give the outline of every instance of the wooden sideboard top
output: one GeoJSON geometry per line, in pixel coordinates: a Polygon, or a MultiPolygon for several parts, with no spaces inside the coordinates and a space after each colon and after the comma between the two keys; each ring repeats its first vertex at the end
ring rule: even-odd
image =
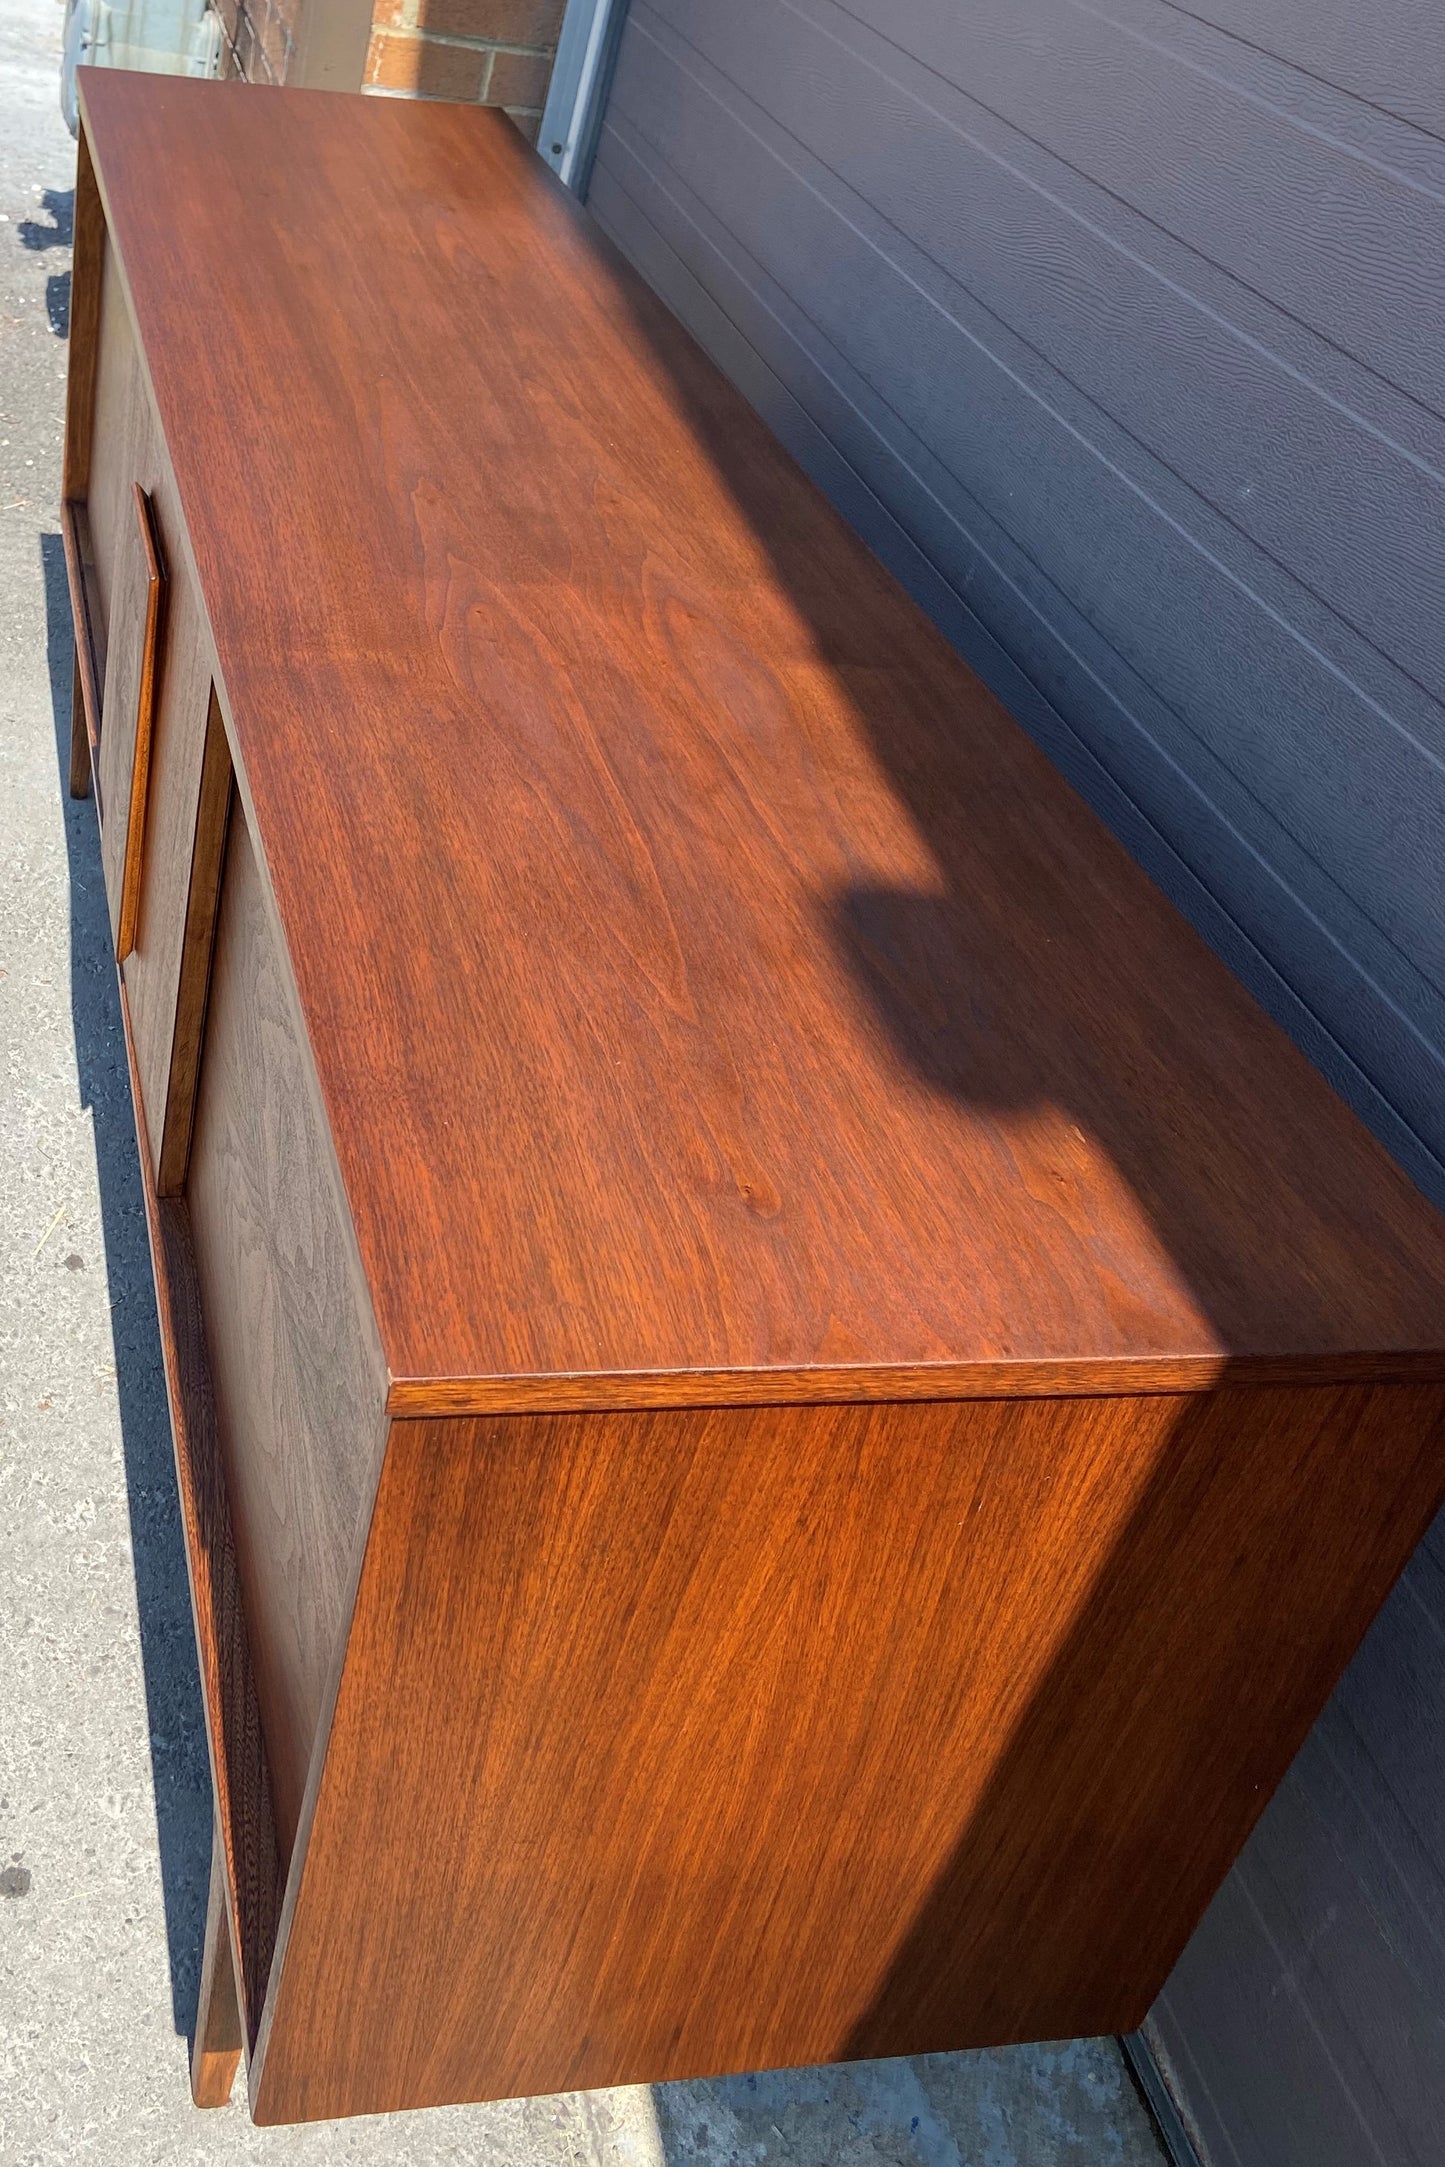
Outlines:
{"type": "Polygon", "coordinates": [[[1204,1385],[1229,1357],[1263,1376],[1445,1368],[1445,1224],[990,696],[500,115],[475,109],[83,71],[84,122],[172,461],[217,653],[244,801],[291,962],[398,1411],[1204,1385]]]}

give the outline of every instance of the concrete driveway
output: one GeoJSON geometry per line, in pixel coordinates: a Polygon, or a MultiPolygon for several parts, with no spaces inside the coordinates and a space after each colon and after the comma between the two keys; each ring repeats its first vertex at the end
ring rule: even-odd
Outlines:
{"type": "Polygon", "coordinates": [[[920,2163],[949,2167],[1157,2167],[1162,2156],[1111,2040],[742,2078],[264,2132],[252,2129],[238,2090],[229,2109],[202,2117],[190,2107],[187,2069],[212,1827],[207,1768],[140,1187],[92,807],[64,795],[72,653],[57,516],[74,150],[57,112],[60,0],[0,0],[0,1174],[0,2161],[7,2167],[138,2167],[161,2162],[504,2162],[515,2167],[680,2167],[680,2163],[920,2163]]]}

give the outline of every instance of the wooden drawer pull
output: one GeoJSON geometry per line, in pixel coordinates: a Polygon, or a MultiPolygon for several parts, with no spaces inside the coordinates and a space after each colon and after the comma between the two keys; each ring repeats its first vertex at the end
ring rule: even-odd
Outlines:
{"type": "Polygon", "coordinates": [[[134,484],[134,500],[147,566],[146,618],[143,642],[117,942],[117,959],[123,963],[134,948],[138,915],[153,722],[156,700],[159,647],[166,596],[166,575],[160,551],[151,499],[139,484],[134,484]]]}

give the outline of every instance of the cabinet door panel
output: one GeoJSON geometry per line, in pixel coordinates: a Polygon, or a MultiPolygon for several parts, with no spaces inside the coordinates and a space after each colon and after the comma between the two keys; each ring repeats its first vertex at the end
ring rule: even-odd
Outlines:
{"type": "Polygon", "coordinates": [[[219,877],[217,819],[223,812],[229,774],[209,630],[185,560],[179,512],[168,462],[157,471],[151,504],[170,576],[154,709],[134,945],[123,965],[139,1077],[156,1171],[176,1123],[189,1128],[189,1083],[185,1060],[176,1064],[181,1011],[188,1011],[190,1028],[197,1027],[196,1004],[204,1001],[209,938],[187,959],[187,928],[197,917],[208,922],[219,877]],[[208,740],[212,746],[211,789],[202,788],[208,740]],[[173,1073],[182,1075],[177,1106],[171,1104],[173,1073]]]}
{"type": "Polygon", "coordinates": [[[266,901],[260,864],[238,795],[228,823],[209,1001],[201,1050],[193,1137],[185,1189],[216,1409],[218,1449],[228,1497],[283,1865],[297,1840],[304,1792],[349,1606],[356,1545],[384,1444],[386,1374],[320,1107],[316,1100],[289,971],[266,901]]]}

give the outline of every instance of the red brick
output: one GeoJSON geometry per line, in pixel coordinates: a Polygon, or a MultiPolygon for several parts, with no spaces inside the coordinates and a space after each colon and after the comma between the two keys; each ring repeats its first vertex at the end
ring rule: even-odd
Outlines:
{"type": "Polygon", "coordinates": [[[418,0],[418,25],[423,32],[472,37],[493,43],[555,49],[565,0],[418,0]]]}
{"type": "Polygon", "coordinates": [[[536,110],[544,105],[552,69],[552,58],[547,55],[498,52],[494,59],[486,96],[489,104],[536,110]]]}
{"type": "Polygon", "coordinates": [[[475,102],[480,95],[485,71],[491,56],[485,50],[438,44],[423,38],[388,35],[373,38],[368,55],[366,77],[369,85],[456,101],[475,102]]]}

